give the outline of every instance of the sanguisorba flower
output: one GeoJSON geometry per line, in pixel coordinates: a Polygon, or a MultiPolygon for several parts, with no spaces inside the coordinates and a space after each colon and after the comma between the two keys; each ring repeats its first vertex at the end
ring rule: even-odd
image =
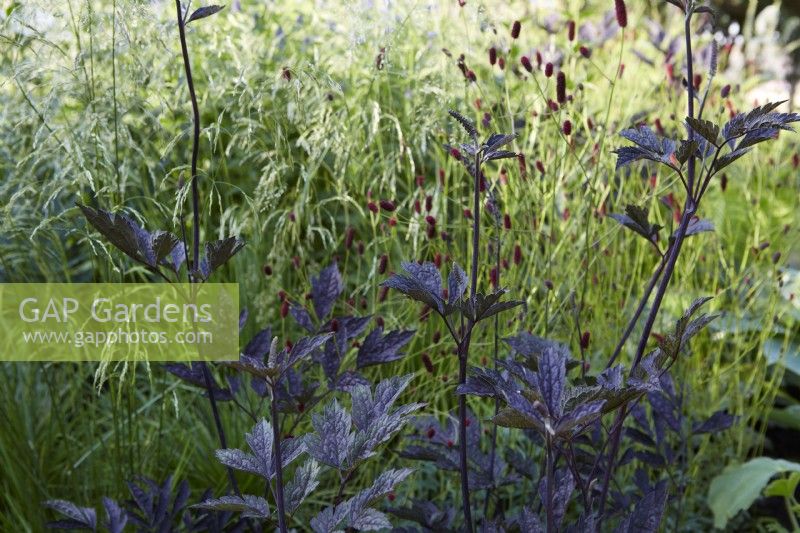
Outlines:
{"type": "Polygon", "coordinates": [[[515,20],[512,26],[511,35],[513,39],[517,39],[519,37],[521,30],[521,22],[517,20],[516,22],[515,20]]]}
{"type": "Polygon", "coordinates": [[[532,72],[533,68],[532,64],[529,57],[523,55],[520,61],[525,70],[530,73],[532,72]]]}
{"type": "Polygon", "coordinates": [[[490,65],[494,66],[496,64],[497,60],[497,51],[495,47],[491,47],[490,49],[489,47],[489,59],[490,65]]]}
{"type": "Polygon", "coordinates": [[[557,75],[556,92],[557,100],[559,104],[563,104],[567,101],[566,90],[566,76],[564,72],[560,71],[557,75]]]}
{"type": "Polygon", "coordinates": [[[553,63],[548,62],[545,66],[544,73],[547,78],[553,77],[552,76],[554,72],[554,67],[553,63]]]}
{"type": "Polygon", "coordinates": [[[568,40],[571,42],[575,40],[576,32],[576,25],[575,21],[571,20],[567,22],[567,26],[568,40]]]}
{"type": "Polygon", "coordinates": [[[626,28],[628,23],[627,13],[627,9],[624,0],[615,0],[615,7],[617,22],[621,28],[626,28]]]}

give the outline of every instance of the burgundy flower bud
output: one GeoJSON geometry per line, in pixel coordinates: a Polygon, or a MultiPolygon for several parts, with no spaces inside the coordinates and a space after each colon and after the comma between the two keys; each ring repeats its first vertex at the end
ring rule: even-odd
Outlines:
{"type": "Polygon", "coordinates": [[[445,182],[445,176],[446,178],[445,170],[443,169],[439,169],[439,180],[441,185],[444,186],[445,182]]]}
{"type": "Polygon", "coordinates": [[[517,20],[513,22],[511,33],[511,37],[516,40],[519,36],[521,31],[521,22],[517,20]]]}
{"type": "Polygon", "coordinates": [[[527,176],[527,171],[526,156],[522,152],[517,155],[518,164],[521,177],[524,178],[527,176]]]}
{"type": "Polygon", "coordinates": [[[522,56],[520,62],[527,72],[531,73],[533,69],[533,67],[530,60],[528,56],[522,56]]]}
{"type": "Polygon", "coordinates": [[[721,177],[720,181],[721,189],[724,193],[727,188],[728,182],[728,177],[726,173],[724,173],[721,177]]]}
{"type": "Polygon", "coordinates": [[[505,230],[511,230],[512,225],[510,215],[508,214],[504,214],[503,221],[505,230]]]}
{"type": "Polygon", "coordinates": [[[396,210],[396,205],[393,201],[389,200],[380,200],[379,204],[380,204],[381,209],[388,212],[392,212],[396,210]]]}
{"type": "Polygon", "coordinates": [[[548,103],[547,101],[548,106],[552,112],[557,112],[559,108],[559,107],[558,103],[550,99],[548,99],[548,103]]]}
{"type": "Polygon", "coordinates": [[[552,281],[548,279],[547,278],[544,282],[545,287],[549,290],[553,290],[554,286],[552,281]]]}
{"type": "Polygon", "coordinates": [[[572,132],[572,124],[570,120],[565,120],[562,127],[562,130],[565,136],[570,136],[572,132]]]}
{"type": "Polygon", "coordinates": [[[426,221],[429,226],[435,226],[436,224],[436,219],[435,217],[431,215],[427,215],[425,218],[426,221]]]}
{"type": "Polygon", "coordinates": [[[338,319],[335,318],[331,320],[330,327],[330,331],[333,332],[338,332],[339,328],[339,323],[338,319]]]}
{"type": "Polygon", "coordinates": [[[580,338],[580,346],[582,350],[584,350],[588,349],[590,341],[591,335],[589,331],[584,331],[580,338]]]}
{"type": "Polygon", "coordinates": [[[278,293],[279,301],[283,302],[284,301],[285,301],[287,297],[287,293],[283,290],[279,290],[278,293]]]}
{"type": "Polygon", "coordinates": [[[382,275],[383,274],[385,273],[388,265],[388,255],[384,254],[380,256],[379,260],[378,269],[378,273],[382,275]]]}
{"type": "Polygon", "coordinates": [[[772,260],[773,264],[777,264],[780,260],[782,255],[781,252],[777,251],[772,255],[772,260]]]}
{"type": "Polygon", "coordinates": [[[505,69],[505,61],[504,57],[499,57],[498,60],[498,65],[502,71],[503,70],[505,69]]]}
{"type": "MultiPolygon", "coordinates": [[[[387,495],[387,499],[390,503],[391,502],[395,501],[396,497],[395,493],[392,491],[390,491],[387,495]]],[[[464,1],[466,0],[462,0],[464,1]]]]}
{"type": "Polygon", "coordinates": [[[548,62],[545,66],[544,73],[547,78],[553,77],[552,76],[554,72],[554,67],[553,63],[548,62]]]}
{"type": "Polygon", "coordinates": [[[587,128],[591,131],[593,131],[595,127],[595,125],[592,119],[591,118],[587,118],[587,128]]]}
{"type": "Polygon", "coordinates": [[[352,227],[348,227],[345,234],[345,248],[349,250],[352,247],[353,241],[355,237],[355,229],[352,227]]]}
{"type": "Polygon", "coordinates": [[[417,175],[415,179],[416,181],[416,183],[419,188],[423,188],[424,186],[424,182],[425,178],[424,175],[417,175]]]}
{"type": "Polygon", "coordinates": [[[359,255],[363,255],[365,250],[365,246],[363,241],[358,241],[357,246],[357,252],[359,255]]]}
{"type": "Polygon", "coordinates": [[[385,286],[382,286],[379,291],[378,297],[378,301],[382,303],[383,302],[385,301],[388,294],[389,288],[385,286]]]}
{"type": "Polygon", "coordinates": [[[463,213],[464,217],[468,219],[472,219],[472,212],[469,208],[465,208],[463,211],[463,213]]]}
{"type": "Polygon", "coordinates": [[[732,85],[728,84],[721,89],[721,94],[722,98],[727,98],[730,94],[731,90],[731,86],[732,85]]]}
{"type": "Polygon", "coordinates": [[[591,57],[592,53],[591,49],[586,46],[581,46],[579,49],[580,54],[585,58],[589,59],[591,57]]]}
{"type": "Polygon", "coordinates": [[[418,214],[422,213],[421,212],[421,204],[419,200],[415,200],[414,203],[414,211],[418,214]]]}
{"type": "Polygon", "coordinates": [[[514,254],[513,261],[515,265],[517,265],[521,264],[522,258],[522,251],[520,245],[516,244],[514,248],[514,254]]]}
{"type": "Polygon", "coordinates": [[[388,221],[388,225],[393,228],[394,227],[397,225],[397,220],[395,217],[391,217],[388,221]]]}
{"type": "Polygon", "coordinates": [[[432,225],[428,225],[426,230],[426,234],[429,240],[435,239],[436,235],[436,227],[432,225]]]}
{"type": "Polygon", "coordinates": [[[428,439],[432,439],[436,434],[436,432],[434,428],[433,427],[429,427],[427,431],[427,435],[428,439]]]}
{"type": "Polygon", "coordinates": [[[558,103],[561,104],[565,103],[567,101],[566,92],[566,76],[564,72],[560,71],[557,75],[556,94],[558,103]]]}
{"type": "Polygon", "coordinates": [[[437,269],[440,269],[442,265],[442,257],[441,253],[437,252],[436,252],[434,256],[433,262],[437,269]]]}
{"type": "Polygon", "coordinates": [[[280,314],[281,318],[286,318],[289,312],[289,304],[287,300],[284,300],[281,305],[280,310],[280,314]]]}
{"type": "Polygon", "coordinates": [[[539,172],[543,175],[545,174],[545,168],[542,161],[541,160],[537,160],[536,163],[536,167],[539,172]]]}
{"type": "Polygon", "coordinates": [[[264,264],[262,268],[262,271],[265,276],[272,276],[273,272],[272,266],[268,264],[264,264]]]}
{"type": "Polygon", "coordinates": [[[291,222],[296,222],[296,217],[294,212],[289,212],[288,217],[291,222]]]}
{"type": "Polygon", "coordinates": [[[541,68],[543,60],[542,54],[537,50],[535,53],[536,62],[537,64],[537,68],[541,68]]]}
{"type": "Polygon", "coordinates": [[[377,214],[379,212],[379,208],[377,204],[375,202],[369,201],[371,202],[368,202],[367,206],[369,210],[370,211],[377,214]]]}
{"type": "Polygon", "coordinates": [[[459,150],[455,148],[451,148],[450,153],[451,156],[457,160],[460,160],[461,158],[461,154],[459,150]]]}
{"type": "Polygon", "coordinates": [[[693,81],[693,86],[695,90],[699,90],[700,87],[702,83],[702,75],[700,74],[694,74],[693,81]]]}
{"type": "Polygon", "coordinates": [[[499,274],[497,269],[498,268],[494,267],[490,270],[490,282],[492,286],[496,289],[498,285],[499,278],[499,274]]]}
{"type": "Polygon", "coordinates": [[[471,69],[467,71],[466,78],[471,82],[476,82],[477,78],[475,72],[471,69]]]}
{"type": "Polygon", "coordinates": [[[379,327],[383,328],[385,325],[383,317],[380,317],[380,316],[376,318],[376,323],[379,327]]]}
{"type": "Polygon", "coordinates": [[[568,40],[571,42],[575,40],[576,32],[576,25],[575,21],[571,20],[567,22],[567,28],[568,40]]]}
{"type": "Polygon", "coordinates": [[[496,64],[497,60],[497,51],[495,47],[491,47],[490,49],[489,47],[489,59],[490,65],[494,66],[496,64]]]}
{"type": "Polygon", "coordinates": [[[628,22],[627,13],[627,9],[624,0],[615,0],[615,6],[617,22],[621,28],[627,27],[628,22]]]}
{"type": "Polygon", "coordinates": [[[425,208],[427,212],[431,211],[433,207],[433,199],[431,195],[426,195],[425,202],[425,208]]]}
{"type": "Polygon", "coordinates": [[[437,330],[437,331],[434,332],[432,338],[434,344],[438,343],[440,341],[441,337],[441,332],[437,330]]]}
{"type": "Polygon", "coordinates": [[[428,373],[433,374],[435,373],[435,369],[432,361],[428,353],[423,353],[421,357],[422,362],[426,369],[428,373]]]}

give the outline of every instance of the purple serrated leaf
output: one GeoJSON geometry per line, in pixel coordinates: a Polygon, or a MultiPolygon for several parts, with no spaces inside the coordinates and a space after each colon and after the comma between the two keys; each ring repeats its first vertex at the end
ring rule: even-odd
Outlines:
{"type": "Polygon", "coordinates": [[[541,357],[539,362],[538,381],[538,388],[544,402],[547,407],[551,417],[556,419],[561,417],[563,410],[563,405],[566,382],[566,358],[563,352],[548,348],[541,357]]]}
{"type": "Polygon", "coordinates": [[[365,338],[359,349],[357,357],[357,368],[362,368],[373,365],[386,363],[400,359],[406,354],[400,351],[413,337],[416,331],[391,331],[383,336],[383,328],[379,325],[365,338]]]}
{"type": "Polygon", "coordinates": [[[318,276],[311,278],[311,297],[318,320],[324,320],[333,308],[336,300],[345,288],[337,265],[334,261],[334,263],[322,270],[318,276]]]}

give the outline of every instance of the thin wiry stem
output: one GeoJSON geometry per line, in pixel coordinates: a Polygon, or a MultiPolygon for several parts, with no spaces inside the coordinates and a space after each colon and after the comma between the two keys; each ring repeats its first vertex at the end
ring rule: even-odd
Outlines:
{"type": "MultiPolygon", "coordinates": [[[[467,434],[466,421],[467,417],[466,396],[462,394],[459,398],[459,447],[462,502],[466,530],[470,533],[474,531],[471,513],[468,473],[467,440],[467,434]]],[[[477,292],[479,251],[480,245],[480,220],[481,150],[476,150],[475,161],[473,200],[472,256],[471,273],[470,298],[474,303],[477,292]]],[[[472,331],[474,323],[469,319],[466,333],[460,345],[459,354],[459,384],[462,385],[466,382],[468,357],[472,331]]]]}
{"type": "Polygon", "coordinates": [[[179,0],[176,0],[177,13],[179,26],[180,39],[185,73],[193,111],[193,139],[191,165],[191,175],[193,222],[193,256],[192,267],[195,271],[199,268],[200,232],[199,205],[199,192],[197,172],[197,164],[199,153],[199,141],[201,128],[199,109],[193,80],[187,43],[186,39],[184,18],[179,0]]]}
{"type": "MultiPolygon", "coordinates": [[[[688,159],[687,194],[685,205],[680,224],[667,256],[668,257],[660,283],[638,344],[631,371],[635,370],[641,362],[654,324],[673,274],[683,244],[685,240],[689,224],[697,209],[697,203],[693,196],[695,183],[696,159],[693,152],[688,159]]],[[[602,523],[610,482],[618,454],[623,423],[628,413],[627,406],[623,405],[618,412],[611,440],[611,448],[609,452],[609,458],[604,478],[600,500],[598,530],[602,523]]],[[[686,44],[688,87],[688,118],[694,118],[694,103],[693,64],[691,34],[691,10],[686,14],[684,27],[686,44]]],[[[690,127],[689,132],[689,141],[693,141],[694,133],[690,127]]]]}
{"type": "MultiPolygon", "coordinates": [[[[193,219],[194,247],[193,261],[190,270],[199,268],[199,193],[197,179],[197,163],[199,152],[200,120],[199,109],[195,92],[185,32],[185,19],[180,0],[175,0],[179,33],[185,72],[192,105],[194,124],[194,130],[191,168],[193,219]]],[[[200,362],[204,380],[214,421],[221,447],[227,449],[227,442],[216,401],[211,373],[206,362],[200,362]]],[[[233,471],[230,467],[226,467],[229,481],[234,492],[240,496],[240,492],[233,471]]],[[[190,273],[190,282],[192,277],[190,273]]]]}
{"type": "Polygon", "coordinates": [[[276,482],[275,493],[276,504],[278,512],[278,520],[281,533],[287,533],[286,518],[284,499],[283,477],[282,466],[280,423],[279,416],[275,394],[275,384],[271,389],[271,413],[273,433],[273,443],[275,459],[276,482]]]}

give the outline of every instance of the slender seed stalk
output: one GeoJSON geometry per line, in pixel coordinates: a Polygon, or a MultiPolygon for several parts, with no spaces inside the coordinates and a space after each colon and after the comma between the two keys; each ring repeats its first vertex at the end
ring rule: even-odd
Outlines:
{"type": "MultiPolygon", "coordinates": [[[[278,511],[278,520],[281,533],[287,533],[285,505],[284,500],[283,475],[282,468],[281,441],[280,422],[275,393],[275,385],[271,389],[271,413],[273,433],[273,444],[275,459],[276,481],[275,494],[276,504],[278,511]]],[[[270,481],[267,481],[268,486],[270,481]]]]}

